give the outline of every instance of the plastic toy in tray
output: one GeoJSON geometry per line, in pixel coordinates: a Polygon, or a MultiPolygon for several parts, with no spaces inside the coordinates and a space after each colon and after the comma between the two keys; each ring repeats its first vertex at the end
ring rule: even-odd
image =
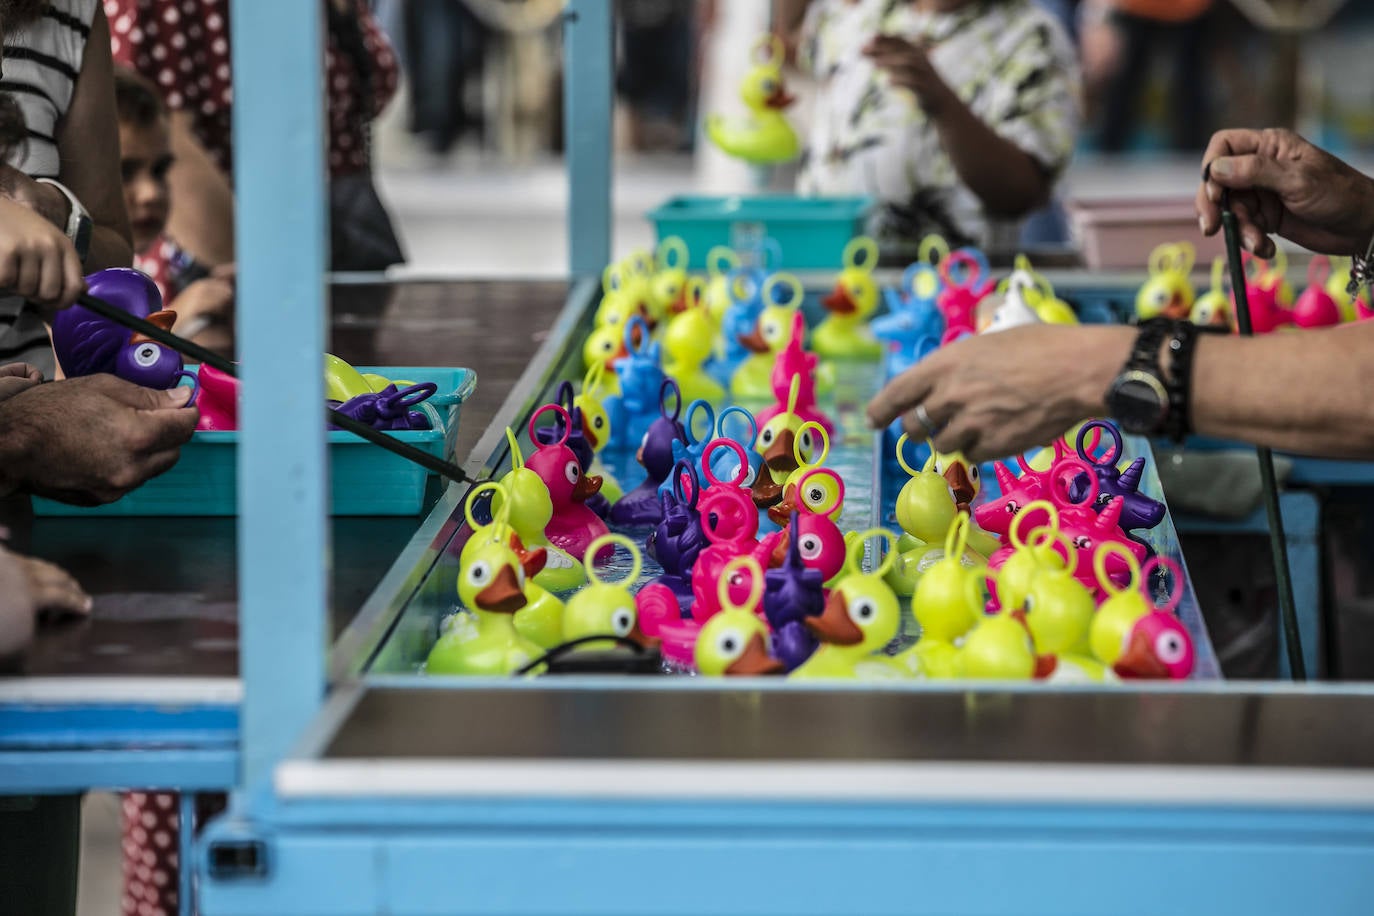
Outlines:
{"type": "Polygon", "coordinates": [[[764,306],[750,332],[737,335],[736,340],[749,352],[735,369],[730,379],[730,395],[736,399],[746,401],[767,399],[772,392],[771,379],[778,356],[795,338],[800,320],[803,335],[805,326],[800,310],[804,295],[801,282],[791,273],[780,272],[772,275],[764,282],[760,295],[764,306]]]}

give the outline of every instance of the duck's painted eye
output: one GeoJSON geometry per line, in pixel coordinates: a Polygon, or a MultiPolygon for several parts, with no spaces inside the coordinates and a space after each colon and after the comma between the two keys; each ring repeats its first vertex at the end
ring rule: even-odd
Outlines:
{"type": "Polygon", "coordinates": [[[804,454],[809,455],[813,448],[813,440],[811,432],[808,430],[803,432],[799,438],[799,445],[804,454]]]}
{"type": "Polygon", "coordinates": [[[599,347],[602,352],[606,354],[611,354],[614,350],[614,344],[608,340],[604,340],[600,342],[599,347]]]}
{"type": "Polygon", "coordinates": [[[611,623],[612,631],[615,635],[623,637],[628,635],[633,630],[636,620],[636,616],[634,610],[627,608],[618,608],[611,614],[611,623]]]}
{"type": "Polygon", "coordinates": [[[593,422],[593,426],[597,429],[602,429],[605,425],[605,418],[599,416],[594,418],[593,422]]]}
{"type": "Polygon", "coordinates": [[[798,546],[801,557],[805,560],[814,560],[818,558],[822,551],[823,547],[821,540],[817,535],[811,534],[806,534],[800,540],[798,546]]]}
{"type": "Polygon", "coordinates": [[[857,625],[862,626],[872,621],[878,610],[876,604],[869,598],[857,598],[848,605],[848,613],[852,621],[857,625]]]}
{"type": "Polygon", "coordinates": [[[779,324],[773,321],[767,321],[762,324],[760,329],[763,337],[770,342],[774,342],[781,337],[783,330],[779,324]]]}
{"type": "Polygon", "coordinates": [[[728,660],[736,659],[743,653],[746,642],[742,634],[736,630],[726,630],[718,635],[716,643],[717,652],[724,658],[728,660]]]}
{"type": "Polygon", "coordinates": [[[1035,604],[1034,597],[1028,594],[1025,598],[1023,603],[1023,607],[1026,613],[1029,613],[1033,611],[1035,604]]]}
{"type": "Polygon", "coordinates": [[[156,364],[160,357],[159,348],[155,345],[148,342],[137,347],[134,352],[133,357],[135,363],[141,367],[150,367],[156,364]]]}
{"type": "MultiPolygon", "coordinates": [[[[746,462],[744,477],[740,484],[741,487],[746,488],[751,487],[757,478],[757,472],[753,465],[746,462]]],[[[733,478],[734,474],[738,474],[738,465],[736,465],[725,479],[733,478]]]]}
{"type": "Polygon", "coordinates": [[[777,90],[777,83],[771,79],[766,79],[761,82],[761,87],[765,93],[771,94],[777,90]]]}
{"type": "Polygon", "coordinates": [[[806,491],[805,501],[809,504],[813,505],[818,504],[827,496],[826,492],[821,486],[812,486],[806,491]]]}
{"type": "Polygon", "coordinates": [[[1009,500],[1005,505],[1005,511],[1010,516],[1014,516],[1021,508],[1017,502],[1013,500],[1009,500]]]}
{"type": "Polygon", "coordinates": [[[1170,630],[1162,633],[1156,638],[1154,648],[1156,656],[1165,664],[1176,664],[1182,661],[1186,654],[1186,645],[1181,635],[1170,630]]]}
{"type": "Polygon", "coordinates": [[[1096,500],[1097,505],[1103,506],[1109,503],[1112,499],[1112,495],[1108,493],[1100,493],[1096,500]]]}
{"type": "Polygon", "coordinates": [[[565,476],[568,482],[575,485],[581,476],[581,470],[576,460],[571,460],[565,464],[565,476]]]}
{"type": "Polygon", "coordinates": [[[759,438],[762,445],[766,446],[770,446],[773,442],[775,438],[775,434],[773,428],[765,428],[760,434],[759,438]]]}
{"type": "Polygon", "coordinates": [[[977,465],[971,463],[968,467],[968,475],[972,483],[977,483],[980,477],[980,472],[977,465]]]}
{"type": "Polygon", "coordinates": [[[1072,543],[1077,550],[1088,550],[1093,548],[1093,540],[1089,537],[1080,535],[1080,536],[1074,538],[1072,543]]]}
{"type": "Polygon", "coordinates": [[[490,580],[492,575],[490,564],[485,561],[478,561],[469,566],[466,574],[468,583],[474,586],[483,586],[490,580]]]}

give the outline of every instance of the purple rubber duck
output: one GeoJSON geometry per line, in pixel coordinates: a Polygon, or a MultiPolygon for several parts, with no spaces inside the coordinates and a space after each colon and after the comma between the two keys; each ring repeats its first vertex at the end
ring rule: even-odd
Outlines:
{"type": "Polygon", "coordinates": [[[670,474],[674,464],[673,444],[686,442],[686,431],[679,419],[682,408],[681,394],[675,381],[665,378],[659,389],[659,416],[651,423],[636,456],[647,472],[647,478],[612,506],[608,518],[612,523],[623,526],[657,525],[662,519],[663,510],[658,495],[659,484],[670,474]],[[671,415],[667,408],[667,397],[674,394],[675,405],[671,415]]]}
{"type": "Polygon", "coordinates": [[[708,545],[696,506],[699,484],[695,469],[689,461],[679,460],[674,466],[670,475],[672,490],[658,494],[664,516],[646,540],[646,551],[663,567],[664,573],[652,581],[670,588],[677,597],[680,609],[688,610],[695,600],[691,588],[691,571],[700,553],[708,545]]]}
{"type": "Polygon", "coordinates": [[[793,510],[790,522],[791,534],[789,547],[782,566],[765,571],[764,613],[774,635],[774,656],[784,663],[788,671],[795,669],[812,655],[819,643],[805,623],[808,617],[818,616],[824,611],[825,599],[822,572],[805,566],[799,552],[798,513],[793,510]]]}
{"type": "MultiPolygon", "coordinates": [[[[196,380],[192,373],[186,372],[180,354],[142,334],[130,330],[79,305],[57,312],[52,324],[52,340],[55,354],[64,374],[72,378],[106,372],[144,387],[166,389],[174,387],[183,376],[196,380]]],[[[89,275],[86,279],[91,295],[165,330],[170,330],[176,319],[175,311],[162,309],[161,295],[152,280],[133,268],[111,268],[89,275]]]]}

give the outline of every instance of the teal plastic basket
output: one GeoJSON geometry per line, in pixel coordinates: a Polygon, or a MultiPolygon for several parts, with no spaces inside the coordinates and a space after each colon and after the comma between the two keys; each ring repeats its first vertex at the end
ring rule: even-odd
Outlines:
{"type": "Polygon", "coordinates": [[[864,233],[872,200],[866,197],[808,198],[785,195],[766,196],[675,196],[646,215],[654,222],[658,240],[677,235],[688,245],[690,269],[705,269],[708,251],[719,244],[741,251],[756,248],[762,238],[770,238],[779,244],[782,268],[793,270],[839,270],[844,247],[853,237],[864,233]]]}
{"type": "MultiPolygon", "coordinates": [[[[236,514],[238,431],[198,431],[182,449],[177,465],[114,503],[95,507],[78,507],[39,498],[33,500],[35,514],[49,516],[146,516],[181,517],[232,516],[236,514]]],[[[348,432],[333,429],[327,433],[330,467],[332,515],[346,516],[407,516],[420,514],[426,506],[429,484],[437,475],[348,432]]],[[[428,367],[357,367],[359,371],[412,382],[432,382],[439,386],[439,393],[427,400],[447,419],[443,429],[395,432],[390,435],[432,455],[452,459],[463,404],[476,388],[476,374],[469,369],[428,367]]]]}

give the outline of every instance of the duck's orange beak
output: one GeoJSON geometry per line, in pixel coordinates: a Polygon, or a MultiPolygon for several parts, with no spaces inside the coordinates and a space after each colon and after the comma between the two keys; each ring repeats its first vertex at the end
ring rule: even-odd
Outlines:
{"type": "Polygon", "coordinates": [[[724,670],[727,675],[744,676],[781,674],[785,668],[783,663],[769,655],[762,634],[756,632],[747,644],[743,653],[724,670]]]}
{"type": "Polygon", "coordinates": [[[1116,674],[1122,678],[1137,679],[1163,679],[1168,677],[1169,672],[1167,668],[1155,655],[1149,635],[1143,629],[1136,627],[1128,640],[1126,650],[1113,667],[1116,674]]]}
{"type": "Polygon", "coordinates": [[[782,485],[776,482],[765,463],[760,466],[757,476],[751,488],[752,498],[757,508],[766,509],[773,505],[782,497],[783,489],[782,485]]]}
{"type": "MultiPolygon", "coordinates": [[[[773,550],[769,556],[769,568],[781,568],[786,562],[788,553],[790,549],[790,532],[785,523],[779,523],[783,525],[783,529],[779,534],[773,550]]],[[[770,509],[769,515],[772,519],[774,515],[770,509]]]]}
{"type": "Polygon", "coordinates": [[[795,433],[790,429],[784,429],[776,438],[774,442],[765,452],[763,456],[766,465],[772,470],[789,473],[797,468],[794,452],[795,442],[795,433]]]}
{"type": "Polygon", "coordinates": [[[491,612],[502,613],[513,613],[525,606],[527,602],[513,568],[504,564],[493,582],[475,596],[475,602],[480,610],[491,612]]]}
{"type": "Polygon", "coordinates": [[[675,316],[683,313],[688,310],[688,305],[685,288],[670,304],[668,310],[670,314],[675,316]]]}
{"type": "Polygon", "coordinates": [[[966,468],[961,462],[953,462],[949,468],[944,472],[943,477],[949,485],[957,508],[961,512],[968,512],[970,504],[976,494],[966,468]]]}
{"type": "Polygon", "coordinates": [[[589,475],[583,474],[573,489],[572,498],[574,502],[583,502],[600,491],[604,479],[598,475],[589,475]]]}
{"type": "Polygon", "coordinates": [[[590,424],[587,422],[585,412],[582,416],[581,428],[583,435],[593,450],[596,451],[599,447],[599,439],[595,434],[590,424]]]}
{"type": "Polygon", "coordinates": [[[849,617],[846,600],[838,588],[831,591],[821,615],[806,617],[804,621],[809,630],[822,641],[836,645],[845,646],[856,645],[863,641],[863,633],[849,617]]]}
{"type": "Polygon", "coordinates": [[[774,90],[765,100],[765,105],[771,109],[780,110],[786,108],[795,102],[795,97],[786,91],[786,86],[780,82],[774,90]]]}
{"type": "Polygon", "coordinates": [[[737,335],[737,341],[751,352],[757,354],[764,354],[770,352],[768,344],[756,327],[753,331],[748,334],[737,335]]]}
{"type": "Polygon", "coordinates": [[[769,518],[784,529],[784,539],[786,536],[791,514],[797,508],[796,503],[797,488],[795,484],[785,487],[781,500],[767,510],[769,518]]]}
{"type": "Polygon", "coordinates": [[[857,307],[842,285],[837,285],[833,291],[822,300],[822,305],[829,311],[838,315],[851,315],[857,312],[857,307]]]}
{"type": "Polygon", "coordinates": [[[1169,301],[1162,311],[1162,317],[1168,318],[1174,320],[1181,320],[1189,317],[1191,307],[1186,304],[1181,293],[1176,291],[1172,293],[1169,301]]]}
{"type": "MultiPolygon", "coordinates": [[[[170,332],[177,318],[176,312],[169,309],[164,309],[148,315],[145,320],[163,330],[170,332]]],[[[157,343],[153,339],[139,332],[132,332],[129,343],[133,345],[144,343],[157,343]]]]}
{"type": "Polygon", "coordinates": [[[511,549],[515,552],[520,561],[524,573],[527,578],[531,578],[540,573],[546,567],[548,554],[545,548],[539,547],[527,550],[517,535],[512,534],[510,540],[511,549]]]}
{"type": "Polygon", "coordinates": [[[638,615],[636,615],[636,621],[627,638],[644,648],[649,649],[660,647],[661,639],[658,637],[651,637],[644,633],[640,626],[638,619],[638,615]]]}

